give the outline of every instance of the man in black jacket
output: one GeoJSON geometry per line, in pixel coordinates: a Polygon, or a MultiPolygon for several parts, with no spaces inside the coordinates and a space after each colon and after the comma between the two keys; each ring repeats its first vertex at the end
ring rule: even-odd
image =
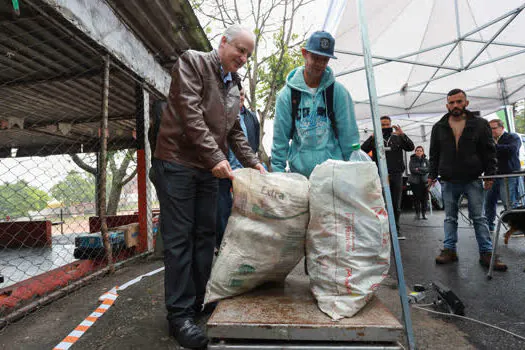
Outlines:
{"type": "MultiPolygon", "coordinates": [[[[520,137],[516,134],[506,132],[501,119],[494,119],[489,122],[493,137],[496,144],[496,150],[498,165],[498,174],[508,174],[515,171],[519,171],[521,167],[519,157],[519,152],[521,145],[520,137]]],[[[485,201],[485,213],[490,231],[494,231],[495,223],[497,200],[501,199],[506,210],[507,208],[507,192],[509,195],[509,202],[513,208],[518,200],[518,185],[519,177],[507,178],[508,188],[506,188],[504,179],[496,179],[493,186],[487,193],[485,201]]]]}
{"type": "MultiPolygon", "coordinates": [[[[389,181],[395,219],[398,235],[400,234],[399,227],[399,220],[401,208],[403,177],[403,173],[406,169],[403,154],[404,151],[414,151],[414,144],[410,139],[403,131],[399,125],[392,126],[391,121],[391,117],[384,116],[380,118],[384,142],[384,146],[389,176],[389,181]]],[[[373,134],[365,141],[361,147],[362,151],[368,152],[372,151],[372,158],[377,164],[377,158],[373,134]]],[[[401,235],[397,239],[405,239],[401,235]]]]}
{"type": "MultiPolygon", "coordinates": [[[[493,180],[487,180],[484,184],[479,178],[480,174],[491,175],[496,174],[496,152],[489,125],[487,121],[478,117],[466,109],[469,103],[465,92],[459,89],[454,89],[447,94],[447,108],[449,112],[439,121],[435,124],[432,130],[430,148],[430,169],[428,181],[429,185],[436,180],[438,175],[441,175],[443,197],[446,217],[444,223],[445,238],[444,243],[444,248],[436,259],[436,264],[448,264],[458,260],[456,251],[459,201],[461,194],[467,195],[469,215],[473,222],[480,255],[479,263],[487,268],[490,264],[492,252],[492,241],[483,211],[484,191],[492,188],[493,180]]],[[[505,271],[508,267],[497,258],[494,270],[505,271]]]]}

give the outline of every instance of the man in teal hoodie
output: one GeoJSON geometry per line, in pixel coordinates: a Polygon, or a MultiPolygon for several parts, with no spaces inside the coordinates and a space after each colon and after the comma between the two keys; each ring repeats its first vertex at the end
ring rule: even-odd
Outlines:
{"type": "Polygon", "coordinates": [[[288,75],[286,84],[277,96],[271,164],[274,172],[284,172],[288,163],[290,171],[309,177],[315,166],[329,159],[342,160],[348,160],[352,152],[352,144],[359,144],[359,134],[355,117],[353,102],[349,93],[344,86],[336,81],[332,71],[328,66],[329,58],[335,58],[334,53],[335,40],[328,32],[318,31],[311,35],[302,51],[305,62],[304,66],[295,69],[288,75]]]}

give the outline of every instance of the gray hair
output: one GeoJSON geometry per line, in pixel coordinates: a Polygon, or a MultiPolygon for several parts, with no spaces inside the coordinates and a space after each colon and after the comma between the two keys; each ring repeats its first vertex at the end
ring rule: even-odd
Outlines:
{"type": "Polygon", "coordinates": [[[241,24],[234,24],[226,29],[223,35],[226,38],[227,42],[230,42],[236,38],[241,34],[244,32],[249,34],[254,42],[255,40],[255,34],[249,29],[240,25],[241,24]]]}
{"type": "Polygon", "coordinates": [[[489,125],[491,123],[497,123],[498,127],[500,127],[504,128],[504,126],[503,122],[499,119],[493,119],[489,121],[489,125]]]}

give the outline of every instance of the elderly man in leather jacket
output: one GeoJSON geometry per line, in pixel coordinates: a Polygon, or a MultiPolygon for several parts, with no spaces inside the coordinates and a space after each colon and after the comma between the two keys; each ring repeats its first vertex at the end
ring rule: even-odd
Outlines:
{"type": "Polygon", "coordinates": [[[246,63],[254,48],[254,35],[247,29],[234,25],[226,30],[221,39],[219,49],[205,53],[190,50],[181,55],[173,67],[172,77],[167,106],[164,110],[157,140],[153,163],[161,216],[160,229],[165,249],[165,302],[168,313],[170,332],[182,346],[189,348],[205,347],[208,340],[203,331],[195,324],[194,317],[202,310],[206,284],[209,279],[214,252],[218,182],[219,178],[234,178],[227,157],[229,146],[243,166],[264,170],[244,136],[239,120],[239,95],[237,70],[246,63]]]}

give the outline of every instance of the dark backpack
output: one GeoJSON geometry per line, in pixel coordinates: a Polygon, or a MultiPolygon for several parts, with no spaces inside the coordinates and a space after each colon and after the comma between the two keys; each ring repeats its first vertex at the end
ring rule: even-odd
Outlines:
{"type": "MultiPolygon", "coordinates": [[[[335,121],[334,108],[334,82],[323,91],[323,95],[327,105],[326,107],[329,120],[330,120],[336,139],[338,138],[338,132],[337,127],[335,121]]],[[[300,104],[301,98],[301,91],[291,88],[291,94],[292,110],[291,114],[292,118],[292,125],[290,135],[290,139],[292,139],[296,129],[296,121],[298,118],[298,109],[300,104]]]]}

